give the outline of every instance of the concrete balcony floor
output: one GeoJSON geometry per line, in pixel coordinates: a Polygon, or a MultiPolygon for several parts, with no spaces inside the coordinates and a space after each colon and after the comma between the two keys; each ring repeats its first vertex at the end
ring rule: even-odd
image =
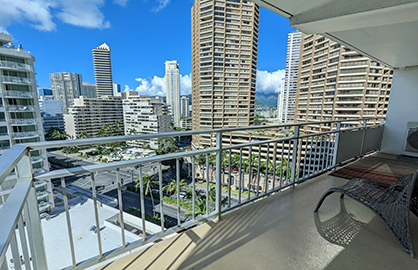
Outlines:
{"type": "MultiPolygon", "coordinates": [[[[312,180],[255,203],[250,204],[223,216],[221,221],[215,220],[188,230],[180,234],[137,252],[128,255],[99,268],[103,270],[123,269],[127,270],[136,269],[337,269],[418,269],[418,259],[412,258],[403,249],[381,220],[368,209],[347,197],[340,201],[339,194],[333,194],[327,198],[318,213],[314,215],[313,210],[320,197],[328,188],[345,184],[347,180],[327,175],[323,175],[312,180]],[[345,203],[346,212],[340,206],[345,203]],[[331,219],[332,223],[322,223],[331,219]],[[326,240],[322,235],[333,240],[326,240]],[[326,230],[318,229],[322,227],[326,230]]],[[[415,253],[418,253],[418,218],[411,214],[411,227],[415,253]]]]}

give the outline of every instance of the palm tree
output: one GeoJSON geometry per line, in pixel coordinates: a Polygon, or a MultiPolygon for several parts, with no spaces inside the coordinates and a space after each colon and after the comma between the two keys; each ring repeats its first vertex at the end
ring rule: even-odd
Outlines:
{"type": "MultiPolygon", "coordinates": [[[[142,174],[143,186],[145,187],[144,194],[147,195],[149,191],[151,199],[152,200],[153,210],[154,216],[155,214],[155,210],[153,194],[152,195],[151,187],[152,185],[156,185],[160,184],[155,179],[155,175],[153,175],[151,176],[145,173],[142,174]]],[[[140,180],[138,179],[134,182],[136,183],[136,187],[137,189],[140,188],[140,180]]]]}
{"type": "Polygon", "coordinates": [[[56,129],[52,132],[51,137],[51,139],[56,140],[64,140],[70,137],[65,131],[60,131],[57,129],[56,129]]]}
{"type": "Polygon", "coordinates": [[[86,132],[84,131],[80,133],[77,137],[77,139],[81,139],[90,138],[90,135],[86,132]]]}
{"type": "MultiPolygon", "coordinates": [[[[206,213],[206,200],[204,199],[199,198],[196,200],[195,207],[195,215],[196,217],[201,215],[205,215],[206,213]]],[[[190,210],[185,212],[185,217],[187,218],[193,215],[193,210],[190,210]]]]}
{"type": "Polygon", "coordinates": [[[137,133],[137,131],[133,128],[129,130],[128,134],[131,135],[136,135],[137,133]]]}
{"type": "MultiPolygon", "coordinates": [[[[175,192],[174,193],[176,196],[177,194],[177,182],[174,178],[170,183],[163,188],[164,189],[168,192],[171,193],[175,192]]],[[[187,184],[185,180],[183,178],[179,183],[180,190],[182,190],[187,184]]]]}

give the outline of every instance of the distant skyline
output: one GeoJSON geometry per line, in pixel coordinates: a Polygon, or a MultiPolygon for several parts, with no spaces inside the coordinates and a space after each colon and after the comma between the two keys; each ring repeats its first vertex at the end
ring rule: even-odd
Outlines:
{"type": "MultiPolygon", "coordinates": [[[[82,74],[84,82],[95,84],[93,64],[92,50],[106,41],[111,50],[113,81],[121,85],[122,90],[135,90],[144,95],[165,95],[164,61],[177,60],[181,67],[181,95],[191,94],[191,14],[192,0],[144,0],[140,1],[126,0],[85,0],[73,1],[27,0],[12,1],[8,0],[0,0],[0,6],[9,8],[0,10],[0,31],[5,31],[13,36],[15,45],[20,44],[36,57],[35,65],[39,87],[51,88],[48,74],[58,72],[70,72],[82,74]]],[[[292,30],[288,20],[261,7],[259,36],[257,93],[277,93],[280,89],[286,63],[287,34],[292,30]]]]}

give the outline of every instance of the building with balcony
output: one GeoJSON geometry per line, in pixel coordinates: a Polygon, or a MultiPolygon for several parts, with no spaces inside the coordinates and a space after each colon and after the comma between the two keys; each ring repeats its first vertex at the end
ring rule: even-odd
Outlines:
{"type": "Polygon", "coordinates": [[[111,51],[109,46],[105,42],[103,44],[96,48],[92,50],[93,56],[93,61],[95,74],[96,88],[96,97],[105,96],[113,96],[113,84],[111,62],[111,57],[110,55],[111,51]]]}
{"type": "Polygon", "coordinates": [[[124,133],[122,100],[120,97],[106,96],[102,96],[98,98],[89,98],[82,96],[79,98],[74,100],[74,105],[69,110],[69,114],[64,114],[65,130],[73,139],[77,138],[82,132],[86,132],[91,137],[96,137],[101,136],[99,132],[105,124],[115,128],[115,130],[110,132],[111,134],[106,135],[121,135],[124,133]]]}
{"type": "Polygon", "coordinates": [[[188,97],[184,96],[183,95],[180,99],[180,116],[183,117],[190,117],[190,99],[188,97]]]}
{"type": "MultiPolygon", "coordinates": [[[[254,124],[254,113],[258,42],[259,6],[248,1],[228,1],[224,0],[216,1],[195,0],[193,6],[192,11],[192,101],[193,107],[192,112],[193,130],[227,127],[247,126],[254,124]]],[[[203,147],[199,136],[193,136],[193,144],[195,148],[203,147]]]]}
{"type": "Polygon", "coordinates": [[[51,85],[54,97],[54,100],[62,101],[63,105],[64,113],[68,113],[69,109],[74,103],[74,99],[79,98],[82,92],[82,74],[63,72],[57,73],[51,73],[50,76],[51,85]]]}
{"type": "Polygon", "coordinates": [[[301,32],[292,32],[288,34],[287,47],[286,63],[285,76],[282,81],[282,87],[278,97],[278,120],[284,123],[291,122],[295,120],[295,114],[296,100],[298,79],[299,69],[299,60],[301,41],[301,32]]]}
{"type": "MultiPolygon", "coordinates": [[[[392,82],[393,71],[377,62],[331,40],[321,35],[310,35],[302,34],[300,57],[298,91],[296,105],[297,122],[309,122],[333,120],[342,120],[371,117],[385,117],[387,110],[392,82]]],[[[313,123],[305,131],[314,132],[329,131],[331,126],[320,126],[313,123]]],[[[343,126],[355,124],[343,122],[343,126]]]]}
{"type": "MultiPolygon", "coordinates": [[[[139,96],[137,92],[133,92],[129,91],[124,93],[123,106],[123,118],[126,135],[162,133],[172,131],[172,127],[170,125],[173,121],[173,116],[169,113],[169,109],[165,103],[163,98],[161,97],[152,98],[148,96],[139,96]]],[[[154,149],[158,148],[158,139],[154,138],[155,139],[139,140],[128,141],[128,144],[135,147],[142,147],[147,145],[154,149]]]]}
{"type": "MultiPolygon", "coordinates": [[[[28,52],[24,51],[20,44],[17,49],[12,43],[12,36],[0,32],[0,155],[15,144],[44,141],[44,132],[42,126],[42,120],[40,110],[38,104],[38,97],[34,69],[33,64],[36,58],[28,52]]],[[[33,171],[38,173],[47,171],[49,167],[46,157],[46,150],[35,150],[31,152],[31,159],[33,171]]],[[[0,208],[8,197],[11,191],[16,184],[16,176],[10,175],[0,186],[0,208]]],[[[48,194],[44,199],[48,204],[48,211],[53,207],[52,189],[49,181],[49,185],[47,190],[48,194]]]]}

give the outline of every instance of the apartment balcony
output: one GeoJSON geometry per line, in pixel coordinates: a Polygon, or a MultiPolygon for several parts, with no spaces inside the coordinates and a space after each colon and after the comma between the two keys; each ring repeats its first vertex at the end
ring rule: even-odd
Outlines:
{"type": "Polygon", "coordinates": [[[2,79],[2,83],[22,84],[26,85],[30,85],[35,84],[35,82],[34,80],[29,78],[25,78],[10,76],[2,76],[1,79],[2,79]]]}
{"type": "MultiPolygon", "coordinates": [[[[230,145],[222,145],[222,137],[235,132],[250,132],[260,128],[256,126],[247,127],[113,137],[32,143],[24,145],[15,145],[0,157],[0,183],[17,166],[18,176],[17,183],[0,211],[0,216],[7,215],[1,225],[2,230],[0,252],[0,266],[5,269],[16,266],[13,262],[21,262],[20,258],[30,265],[32,269],[84,269],[88,267],[103,267],[107,269],[142,269],[146,263],[157,269],[170,268],[202,268],[212,263],[224,270],[230,262],[244,268],[252,267],[272,268],[273,263],[277,267],[277,258],[286,258],[281,262],[286,269],[299,265],[299,268],[312,267],[312,257],[316,267],[324,267],[334,262],[336,267],[352,258],[343,255],[366,250],[371,238],[378,242],[393,241],[389,250],[400,256],[408,257],[390,236],[385,237],[385,229],[377,229],[378,236],[367,228],[359,232],[369,236],[357,237],[352,247],[343,247],[331,243],[321,236],[314,224],[318,222],[312,212],[313,206],[327,187],[343,184],[345,180],[328,176],[327,172],[379,151],[384,124],[379,118],[376,125],[374,119],[343,120],[352,124],[350,128],[342,128],[342,123],[337,121],[315,122],[314,126],[337,126],[319,134],[304,134],[298,131],[312,123],[264,126],[262,128],[277,133],[283,130],[288,130],[286,137],[273,137],[230,145]],[[32,175],[29,151],[68,146],[92,145],[190,135],[210,136],[208,141],[217,144],[209,148],[180,152],[137,159],[58,170],[32,175]],[[190,217],[180,205],[180,192],[171,197],[177,199],[177,205],[165,205],[163,191],[164,179],[162,162],[171,160],[174,167],[170,169],[166,166],[164,170],[172,170],[177,186],[187,167],[191,175],[187,179],[190,190],[200,190],[200,196],[193,192],[190,200],[190,217]],[[45,196],[42,189],[52,180],[62,201],[52,215],[40,222],[38,213],[50,210],[53,205],[47,202],[37,203],[39,196],[45,196]],[[153,210],[146,206],[143,173],[149,172],[148,166],[153,166],[153,173],[158,183],[154,188],[159,191],[153,203],[153,210]],[[126,174],[126,168],[135,173],[135,178],[139,177],[139,194],[124,192],[123,181],[129,181],[131,173],[126,174]],[[95,188],[103,185],[103,174],[110,175],[109,186],[114,192],[114,198],[103,197],[95,188]],[[164,222],[151,223],[144,218],[153,211],[165,216],[174,222],[169,229],[164,222]],[[131,202],[128,194],[133,194],[135,202],[140,202],[140,213],[136,216],[126,212],[131,202]],[[83,187],[74,188],[74,178],[85,179],[83,187]],[[212,202],[203,198],[209,198],[209,192],[213,187],[216,194],[212,202]],[[138,249],[143,250],[110,262],[117,256],[132,252],[138,249]],[[241,257],[247,261],[247,267],[231,258],[241,257]],[[178,259],[170,260],[170,256],[177,252],[178,259]],[[267,168],[260,161],[269,160],[267,168]],[[277,256],[255,256],[263,253],[277,256]],[[341,255],[346,260],[334,261],[341,255]],[[22,228],[31,233],[21,234],[22,228]],[[359,251],[357,245],[364,246],[359,251]]],[[[319,213],[319,222],[340,209],[336,197],[327,201],[319,213]]],[[[355,217],[365,218],[366,211],[351,201],[346,200],[348,210],[353,211],[355,217]]]]}
{"type": "Polygon", "coordinates": [[[14,126],[31,125],[36,125],[40,123],[39,119],[12,119],[8,121],[9,123],[9,125],[14,126]]]}
{"type": "Polygon", "coordinates": [[[38,98],[38,94],[36,92],[32,92],[14,91],[3,91],[3,93],[4,97],[9,98],[38,98]]]}
{"type": "Polygon", "coordinates": [[[37,110],[36,106],[30,105],[7,105],[7,110],[10,112],[35,112],[37,110]]]}
{"type": "Polygon", "coordinates": [[[40,131],[31,131],[27,132],[14,132],[10,133],[11,138],[14,139],[25,139],[38,137],[42,135],[42,132],[40,131]]]}
{"type": "Polygon", "coordinates": [[[0,69],[9,69],[22,71],[26,71],[33,72],[33,67],[27,64],[14,62],[10,61],[0,60],[0,69]]]}

